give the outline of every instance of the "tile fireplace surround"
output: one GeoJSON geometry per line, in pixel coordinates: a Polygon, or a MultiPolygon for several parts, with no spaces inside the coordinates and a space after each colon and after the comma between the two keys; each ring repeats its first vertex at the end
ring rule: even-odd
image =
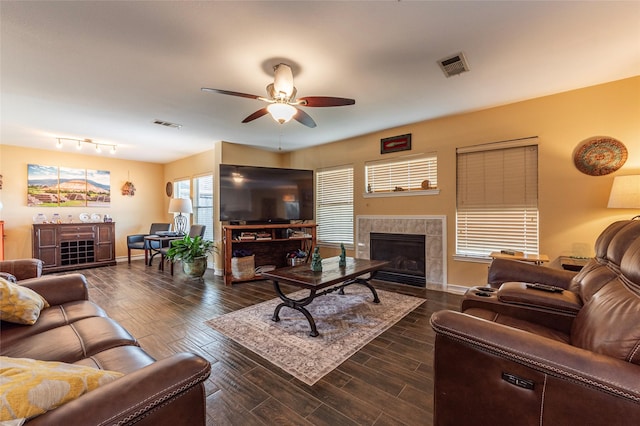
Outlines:
{"type": "Polygon", "coordinates": [[[356,258],[370,259],[370,232],[402,234],[410,234],[425,235],[426,283],[427,288],[443,291],[447,291],[446,264],[446,216],[356,216],[356,258]]]}

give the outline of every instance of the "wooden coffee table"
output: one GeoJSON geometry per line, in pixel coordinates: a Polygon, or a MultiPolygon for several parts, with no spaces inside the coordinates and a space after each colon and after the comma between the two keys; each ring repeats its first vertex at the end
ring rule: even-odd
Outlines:
{"type": "Polygon", "coordinates": [[[309,263],[277,269],[272,271],[262,273],[262,277],[273,280],[275,290],[282,301],[275,309],[272,320],[276,322],[280,320],[279,313],[282,307],[287,307],[300,311],[308,320],[311,330],[309,335],[315,337],[319,335],[314,319],[305,306],[311,303],[316,297],[337,291],[344,295],[344,288],[353,284],[360,284],[369,288],[372,293],[374,303],[380,302],[376,291],[369,281],[373,272],[387,265],[388,261],[347,258],[345,267],[338,266],[339,257],[333,257],[322,260],[323,269],[320,273],[312,271],[309,263]],[[297,286],[310,291],[308,296],[298,300],[287,297],[280,287],[280,282],[297,286]],[[366,274],[370,274],[368,278],[361,277],[366,274]]]}

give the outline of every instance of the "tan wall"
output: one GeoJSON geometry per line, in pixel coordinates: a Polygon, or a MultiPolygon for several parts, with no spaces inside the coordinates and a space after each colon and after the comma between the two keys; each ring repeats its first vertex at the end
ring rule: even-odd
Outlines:
{"type": "Polygon", "coordinates": [[[355,215],[447,215],[448,283],[465,286],[483,284],[486,278],[487,264],[455,261],[455,230],[456,148],[530,136],[539,136],[539,174],[540,250],[554,259],[561,255],[592,255],[594,239],[610,221],[631,217],[637,212],[626,210],[610,210],[606,208],[610,188],[615,175],[640,173],[640,76],[620,81],[475,112],[431,120],[294,152],[291,156],[291,165],[303,168],[319,168],[351,163],[355,168],[355,215]],[[364,161],[437,151],[439,195],[389,198],[364,198],[364,161]],[[594,177],[583,174],[576,169],[573,163],[573,151],[583,139],[600,135],[615,137],[626,145],[630,156],[623,168],[610,175],[594,177]],[[412,150],[384,155],[379,154],[380,138],[412,133],[412,150]]]}
{"type": "MultiPolygon", "coordinates": [[[[614,175],[640,174],[640,76],[630,79],[479,111],[431,120],[289,153],[272,152],[225,142],[212,144],[212,150],[164,165],[150,163],[118,160],[105,156],[90,156],[59,152],[28,149],[0,144],[0,172],[4,177],[4,187],[0,192],[0,199],[4,204],[0,219],[6,220],[6,258],[31,257],[31,217],[40,211],[26,206],[27,163],[103,169],[111,171],[112,205],[95,212],[113,215],[116,222],[117,256],[126,256],[125,235],[145,231],[151,222],[170,220],[165,186],[166,182],[211,172],[216,176],[219,163],[314,169],[352,163],[355,168],[355,215],[446,215],[448,222],[448,283],[467,287],[485,283],[487,264],[455,261],[455,149],[459,147],[530,136],[539,136],[540,250],[554,259],[561,255],[592,255],[594,240],[602,229],[613,220],[628,218],[638,213],[630,210],[607,210],[606,205],[614,175]],[[437,152],[439,165],[439,195],[389,198],[364,198],[364,161],[428,152],[437,152]],[[595,177],[582,174],[573,165],[572,152],[582,140],[599,134],[614,137],[625,143],[630,156],[623,168],[610,175],[595,177]],[[412,133],[412,151],[383,155],[379,154],[380,138],[412,133]],[[134,197],[121,196],[119,189],[129,176],[138,189],[134,197]]],[[[88,209],[60,208],[76,215],[88,209]]],[[[221,238],[220,225],[216,224],[216,239],[221,238]]]]}
{"type": "Polygon", "coordinates": [[[127,256],[126,235],[148,231],[151,223],[167,219],[163,205],[164,197],[164,184],[160,179],[163,175],[163,165],[154,163],[120,160],[111,157],[107,154],[100,156],[83,155],[72,152],[31,149],[4,144],[0,145],[0,173],[3,177],[3,187],[0,191],[0,200],[5,205],[0,214],[0,218],[5,221],[5,258],[10,259],[32,257],[32,243],[31,239],[33,216],[43,212],[49,219],[54,213],[58,213],[64,218],[71,213],[78,222],[78,215],[84,212],[88,213],[109,214],[116,223],[116,257],[123,257],[127,256]],[[111,207],[67,207],[51,208],[27,207],[27,164],[33,164],[104,170],[110,171],[111,189],[111,207]],[[127,180],[132,181],[137,189],[134,196],[123,196],[120,189],[127,180]]]}
{"type": "Polygon", "coordinates": [[[225,164],[258,166],[269,167],[288,167],[288,154],[272,151],[267,151],[244,145],[222,142],[221,153],[221,163],[225,164]]]}

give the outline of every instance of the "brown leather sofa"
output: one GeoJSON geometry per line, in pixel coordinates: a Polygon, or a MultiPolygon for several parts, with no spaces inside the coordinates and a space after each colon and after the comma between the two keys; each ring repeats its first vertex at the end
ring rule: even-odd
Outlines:
{"type": "Polygon", "coordinates": [[[18,284],[28,287],[42,295],[51,306],[42,310],[36,324],[28,326],[0,321],[0,355],[12,357],[65,362],[121,372],[125,375],[74,400],[28,421],[28,425],[130,425],[206,425],[206,408],[204,382],[210,374],[210,363],[196,354],[182,353],[157,361],[147,354],[127,331],[106,315],[105,311],[88,299],[88,287],[84,276],[80,274],[29,278],[27,273],[23,274],[21,267],[29,269],[27,263],[9,265],[6,261],[1,261],[0,269],[9,271],[18,278],[18,284]]]}
{"type": "Polygon", "coordinates": [[[495,260],[489,269],[489,286],[471,288],[464,297],[460,312],[440,311],[431,316],[431,324],[436,333],[434,368],[434,425],[613,425],[640,424],[640,221],[622,221],[611,224],[596,240],[595,255],[578,274],[513,261],[495,260]],[[544,291],[528,287],[527,283],[541,283],[558,287],[562,290],[544,291]]]}

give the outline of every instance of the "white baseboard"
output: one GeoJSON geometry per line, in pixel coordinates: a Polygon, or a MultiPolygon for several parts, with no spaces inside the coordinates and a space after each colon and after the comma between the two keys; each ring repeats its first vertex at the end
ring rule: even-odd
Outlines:
{"type": "Polygon", "coordinates": [[[455,294],[463,295],[469,288],[469,287],[457,285],[447,284],[446,288],[446,292],[450,293],[455,294]]]}

